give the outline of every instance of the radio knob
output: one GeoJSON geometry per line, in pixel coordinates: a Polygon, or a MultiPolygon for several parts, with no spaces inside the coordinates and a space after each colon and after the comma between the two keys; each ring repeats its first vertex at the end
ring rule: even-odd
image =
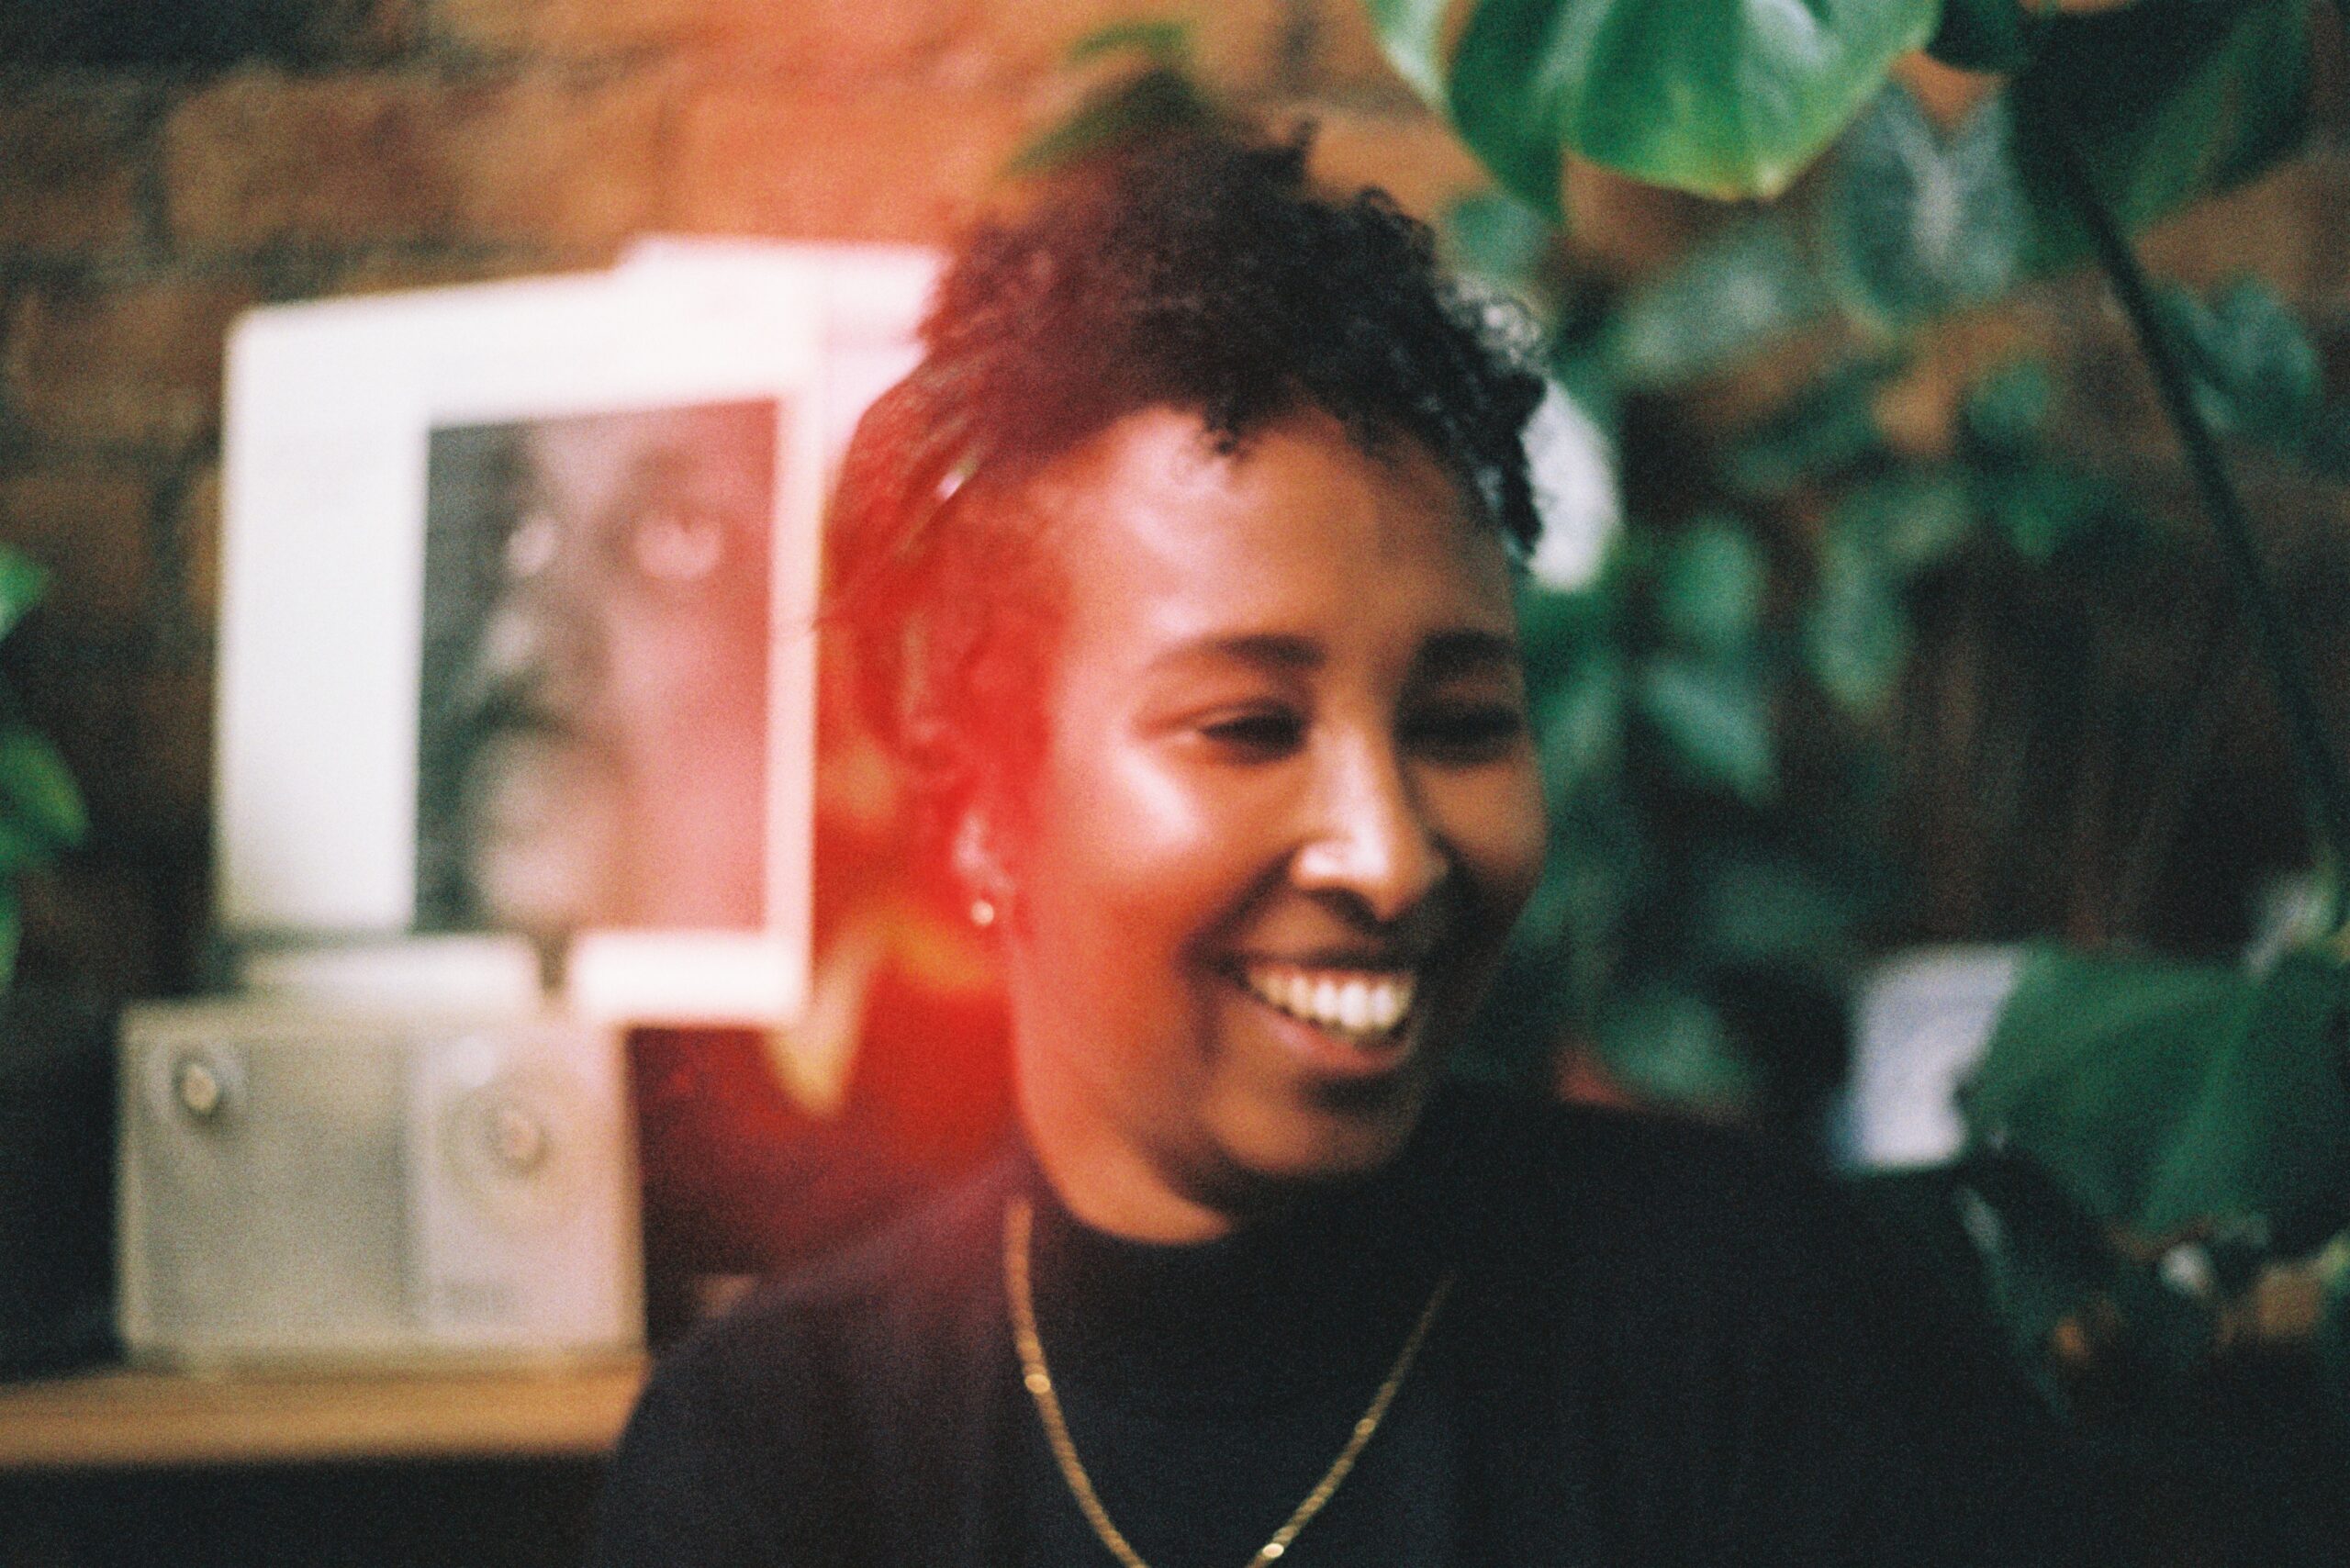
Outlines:
{"type": "Polygon", "coordinates": [[[173,1081],[174,1095],[178,1103],[192,1117],[204,1121],[211,1120],[220,1113],[227,1097],[227,1091],[219,1074],[202,1057],[185,1057],[175,1065],[173,1081]]]}
{"type": "Polygon", "coordinates": [[[515,1174],[525,1174],[536,1169],[546,1159],[548,1137],[543,1122],[526,1109],[509,1101],[497,1103],[487,1121],[488,1150],[498,1164],[515,1174]]]}

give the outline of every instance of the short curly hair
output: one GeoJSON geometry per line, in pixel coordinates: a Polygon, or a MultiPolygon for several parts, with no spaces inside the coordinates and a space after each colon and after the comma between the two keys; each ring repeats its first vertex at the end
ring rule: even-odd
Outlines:
{"type": "Polygon", "coordinates": [[[833,515],[829,557],[834,613],[850,628],[860,709],[883,739],[931,780],[1030,749],[1042,726],[1034,696],[1053,615],[1016,508],[1000,504],[1048,465],[1131,413],[1158,406],[1195,412],[1221,451],[1236,452],[1274,420],[1310,409],[1333,416],[1367,454],[1409,438],[1446,465],[1522,558],[1539,532],[1521,434],[1544,389],[1495,308],[1465,296],[1438,271],[1431,232],[1375,189],[1345,197],[1319,192],[1307,179],[1305,137],[1269,143],[1226,129],[1158,139],[1099,160],[1066,179],[1017,218],[979,229],[946,274],[923,327],[923,360],[865,414],[850,444],[833,515]]]}

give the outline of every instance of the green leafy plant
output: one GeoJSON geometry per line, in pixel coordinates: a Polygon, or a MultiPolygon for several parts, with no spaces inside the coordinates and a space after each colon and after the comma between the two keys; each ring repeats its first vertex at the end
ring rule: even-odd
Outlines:
{"type": "MultiPolygon", "coordinates": [[[[71,774],[53,745],[22,719],[0,692],[0,990],[5,990],[13,974],[21,929],[21,910],[17,884],[22,874],[81,842],[88,830],[84,806],[71,774]]],[[[48,579],[43,569],[17,552],[0,545],[0,636],[5,636],[42,596],[48,579]]]]}
{"type": "MultiPolygon", "coordinates": [[[[1781,899],[1780,959],[1837,980],[1917,894],[1886,878],[1890,712],[1922,670],[1921,614],[1980,584],[2044,617],[2031,656],[2073,671],[2095,635],[2047,607],[2119,602],[2134,580],[2193,574],[2214,547],[2284,721],[2322,884],[2318,935],[2263,972],[2047,945],[2029,959],[1964,1100],[1970,1142],[1947,1167],[1868,1182],[1887,1215],[2004,1321],[2023,1361],[2087,1430],[2150,1473],[2236,1473],[2242,1496],[2282,1495],[2288,1472],[2323,1464],[2349,1408],[2350,975],[2343,890],[2350,820],[2336,738],[2234,484],[2229,448],[2314,482],[2343,477],[2344,413],[2325,402],[2322,359],[2285,302],[2252,281],[2201,295],[2144,276],[2128,233],[2297,152],[2308,136],[2312,9],[2306,0],[2144,0],[2085,15],[2029,0],[1857,0],[1792,7],[1754,0],[1663,8],[1632,0],[1365,0],[1394,65],[1478,155],[1548,244],[1494,245],[1489,210],[1451,226],[1460,259],[1550,310],[1552,367],[1637,467],[1662,424],[1726,384],[1777,384],[1783,395],[1674,450],[1682,478],[1669,505],[1636,497],[1607,571],[1528,612],[1547,746],[1575,768],[1559,782],[1558,844],[1529,939],[1561,951],[1577,1021],[1621,1080],[1684,1101],[1755,1094],[1754,1030],[1739,1028],[1707,910],[1755,898],[1730,870],[1775,852],[1781,890],[1802,878],[1843,898],[1781,899]],[[2152,508],[2143,487],[2051,429],[2063,371],[2017,352],[1976,370],[1942,442],[1902,441],[1882,413],[1939,326],[2087,263],[2101,270],[2140,347],[2210,531],[2199,539],[2152,508]],[[1563,172],[1572,158],[1684,192],[1779,199],[1744,210],[1665,276],[1617,296],[1577,281],[1563,172]],[[2314,1361],[2322,1408],[2214,1438],[2211,1369],[2247,1350],[2314,1361]],[[2005,78],[1964,116],[1930,115],[1897,76],[1920,45],[1942,62],[2005,78]]],[[[2081,879],[2093,929],[2122,929],[2211,742],[2209,667],[2188,712],[2115,709],[2101,744],[2142,736],[2147,823],[2110,878],[2081,879]]],[[[2285,1530],[2272,1561],[2330,1561],[2317,1531],[2285,1530]]]]}

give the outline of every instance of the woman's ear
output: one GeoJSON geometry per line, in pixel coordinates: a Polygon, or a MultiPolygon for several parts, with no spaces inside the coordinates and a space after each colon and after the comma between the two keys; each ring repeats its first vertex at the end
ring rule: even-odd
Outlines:
{"type": "Polygon", "coordinates": [[[975,924],[984,927],[994,924],[1007,910],[1012,884],[1002,857],[1001,840],[992,814],[974,799],[961,807],[951,839],[950,857],[954,873],[970,897],[969,915],[975,924]]]}

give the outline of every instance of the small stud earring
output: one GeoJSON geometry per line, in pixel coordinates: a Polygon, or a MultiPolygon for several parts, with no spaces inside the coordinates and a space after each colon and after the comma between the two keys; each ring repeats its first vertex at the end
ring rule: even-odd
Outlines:
{"type": "Polygon", "coordinates": [[[972,924],[980,929],[987,929],[995,923],[998,912],[994,903],[985,897],[975,897],[970,904],[968,913],[972,924]]]}

